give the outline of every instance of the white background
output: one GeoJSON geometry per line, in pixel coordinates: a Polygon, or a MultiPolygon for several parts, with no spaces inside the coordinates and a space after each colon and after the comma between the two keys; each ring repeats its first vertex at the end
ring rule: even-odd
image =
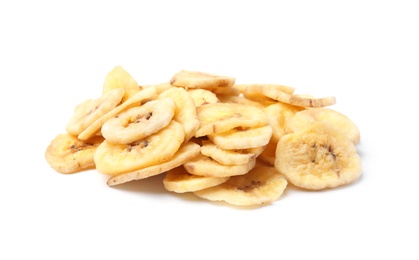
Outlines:
{"type": "Polygon", "coordinates": [[[419,69],[418,8],[410,1],[258,1],[0,1],[1,171],[0,204],[0,259],[240,259],[244,257],[259,259],[357,259],[361,258],[418,259],[418,201],[419,195],[417,90],[419,69]],[[241,83],[277,83],[296,87],[296,92],[322,96],[334,95],[338,102],[333,108],[347,115],[360,127],[361,142],[358,148],[363,164],[363,177],[352,185],[328,191],[311,192],[289,188],[277,202],[261,208],[244,209],[198,199],[190,195],[178,195],[164,191],[161,176],[112,188],[106,186],[106,177],[93,170],[72,175],[59,174],[50,168],[44,157],[46,148],[55,135],[63,132],[75,106],[83,100],[99,97],[105,75],[117,65],[122,65],[141,85],[164,82],[181,69],[196,70],[233,76],[241,83]]]}

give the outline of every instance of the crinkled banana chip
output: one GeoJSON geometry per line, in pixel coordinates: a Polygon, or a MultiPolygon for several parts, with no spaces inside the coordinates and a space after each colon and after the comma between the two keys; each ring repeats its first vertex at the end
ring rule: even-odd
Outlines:
{"type": "Polygon", "coordinates": [[[283,193],[287,185],[286,179],[278,172],[274,168],[265,166],[257,166],[247,173],[243,175],[230,177],[227,181],[219,185],[194,192],[195,196],[212,201],[223,201],[233,205],[242,206],[253,206],[269,204],[276,201],[283,193]]]}
{"type": "Polygon", "coordinates": [[[45,153],[45,157],[50,166],[58,172],[66,174],[76,173],[86,169],[94,168],[95,165],[94,160],[94,154],[98,146],[105,140],[99,136],[94,137],[86,141],[80,140],[76,137],[68,134],[59,134],[50,143],[45,153]]]}
{"type": "Polygon", "coordinates": [[[278,143],[276,153],[275,168],[285,176],[294,185],[305,189],[316,190],[341,186],[353,182],[359,178],[362,172],[360,157],[353,142],[346,136],[338,131],[328,123],[322,122],[315,122],[312,125],[294,133],[284,135],[278,143]]]}

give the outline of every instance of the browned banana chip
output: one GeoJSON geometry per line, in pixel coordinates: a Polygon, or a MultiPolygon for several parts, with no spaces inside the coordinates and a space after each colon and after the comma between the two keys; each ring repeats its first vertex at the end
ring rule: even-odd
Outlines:
{"type": "Polygon", "coordinates": [[[58,172],[66,174],[75,173],[87,169],[94,168],[95,165],[93,157],[97,147],[105,140],[101,136],[97,136],[85,141],[80,140],[76,137],[68,134],[59,134],[50,143],[45,153],[45,157],[50,166],[58,172]]]}

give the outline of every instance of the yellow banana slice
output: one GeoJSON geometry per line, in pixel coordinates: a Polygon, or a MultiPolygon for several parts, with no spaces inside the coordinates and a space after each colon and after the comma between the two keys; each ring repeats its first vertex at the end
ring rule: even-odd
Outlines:
{"type": "Polygon", "coordinates": [[[173,86],[181,87],[189,89],[192,88],[198,88],[211,89],[218,88],[231,87],[235,82],[235,78],[230,77],[226,76],[207,73],[196,71],[192,71],[182,70],[174,75],[170,81],[173,86]]]}
{"type": "Polygon", "coordinates": [[[264,110],[267,116],[269,124],[270,124],[273,130],[272,135],[272,141],[278,142],[285,133],[285,123],[287,119],[292,117],[296,113],[304,109],[304,108],[299,107],[280,102],[276,102],[276,103],[265,108],[264,110]]]}
{"type": "Polygon", "coordinates": [[[192,142],[186,142],[188,143],[183,143],[179,149],[172,158],[160,164],[140,169],[136,171],[115,175],[110,178],[107,183],[109,186],[113,186],[128,182],[130,181],[143,179],[163,173],[180,166],[184,163],[199,155],[200,151],[200,146],[192,142]]]}
{"type": "Polygon", "coordinates": [[[167,172],[163,180],[163,183],[166,190],[178,193],[192,192],[195,191],[200,190],[218,185],[227,181],[231,177],[213,177],[193,175],[187,172],[184,167],[180,166],[171,170],[167,172]]]}
{"type": "Polygon", "coordinates": [[[256,160],[255,158],[250,159],[248,163],[240,165],[223,165],[210,158],[203,155],[199,155],[191,160],[183,164],[187,172],[194,175],[213,177],[225,177],[245,174],[249,171],[255,166],[256,160]]]}
{"type": "Polygon", "coordinates": [[[121,101],[124,102],[133,96],[142,89],[141,88],[133,77],[124,69],[120,66],[116,66],[115,68],[108,73],[104,81],[102,93],[106,93],[113,89],[120,88],[124,89],[125,93],[121,101]]]}
{"type": "Polygon", "coordinates": [[[268,124],[268,120],[264,111],[256,107],[235,103],[214,103],[200,106],[196,108],[197,115],[200,122],[200,128],[196,132],[195,136],[199,137],[215,133],[222,133],[237,127],[256,127],[263,126],[268,124]]]}
{"type": "Polygon", "coordinates": [[[169,160],[178,150],[184,140],[185,134],[182,125],[172,120],[170,124],[158,132],[145,138],[129,144],[113,144],[105,140],[97,149],[94,155],[94,159],[98,172],[110,175],[115,175],[125,173],[165,162],[169,160]]]}
{"type": "Polygon", "coordinates": [[[321,121],[328,122],[349,138],[354,144],[358,144],[360,141],[360,132],[356,124],[352,121],[345,115],[329,108],[310,108],[297,113],[293,116],[288,118],[287,119],[284,125],[284,131],[288,133],[296,132],[307,127],[308,126],[317,121],[321,121]]]}
{"type": "Polygon", "coordinates": [[[262,103],[246,98],[242,96],[228,95],[217,95],[218,99],[223,103],[237,103],[242,104],[248,106],[252,106],[263,110],[265,107],[262,103]]]}
{"type": "Polygon", "coordinates": [[[305,189],[316,190],[341,186],[352,182],[359,178],[362,170],[360,157],[353,142],[329,124],[324,122],[314,122],[311,126],[294,133],[284,135],[278,143],[276,153],[275,168],[284,175],[294,185],[305,189]]]}
{"type": "Polygon", "coordinates": [[[87,100],[83,102],[76,106],[75,110],[66,127],[67,133],[71,135],[77,136],[97,120],[104,115],[116,107],[121,101],[125,93],[125,90],[121,88],[117,88],[109,91],[101,95],[99,98],[87,100]]]}
{"type": "Polygon", "coordinates": [[[141,87],[145,88],[149,88],[151,87],[156,89],[156,93],[159,94],[173,87],[170,83],[166,82],[157,84],[149,85],[144,85],[141,87]]]}
{"type": "Polygon", "coordinates": [[[128,144],[147,137],[148,136],[157,132],[168,125],[171,121],[174,115],[175,108],[175,104],[173,100],[169,98],[150,101],[140,106],[130,108],[126,110],[105,122],[102,127],[101,132],[103,136],[108,142],[118,144],[128,144]]]}
{"type": "Polygon", "coordinates": [[[272,167],[262,166],[256,167],[246,174],[238,176],[233,176],[229,178],[229,180],[219,185],[194,192],[195,196],[212,201],[223,201],[236,206],[253,206],[264,205],[272,203],[279,199],[287,186],[287,180],[272,167]]]}
{"type": "Polygon", "coordinates": [[[156,94],[156,88],[152,87],[145,89],[141,90],[132,97],[123,103],[113,109],[107,113],[98,118],[83,131],[77,137],[82,140],[86,140],[90,138],[99,133],[104,123],[110,119],[128,108],[132,106],[136,106],[140,105],[153,98],[156,94]]]}
{"type": "Polygon", "coordinates": [[[206,156],[211,158],[221,164],[226,165],[236,165],[247,164],[251,159],[256,158],[260,154],[261,154],[264,148],[262,147],[246,149],[228,150],[222,149],[218,147],[213,143],[209,141],[204,141],[201,147],[201,153],[206,156]]]}
{"type": "Polygon", "coordinates": [[[45,153],[45,157],[50,166],[58,172],[65,174],[75,173],[90,168],[94,168],[95,164],[93,158],[96,148],[102,143],[104,139],[98,136],[86,141],[79,140],[77,137],[67,134],[58,134],[51,142],[47,148],[45,153]]]}
{"type": "Polygon", "coordinates": [[[258,157],[258,159],[268,164],[269,165],[274,166],[275,161],[276,157],[276,153],[277,143],[275,140],[271,139],[267,145],[266,145],[264,150],[263,151],[258,157]]]}
{"type": "Polygon", "coordinates": [[[208,90],[204,89],[189,89],[188,92],[194,101],[196,107],[206,104],[216,103],[220,101],[219,100],[216,95],[212,92],[208,90]]]}
{"type": "Polygon", "coordinates": [[[316,98],[300,95],[292,95],[291,89],[294,91],[294,89],[290,87],[279,86],[263,84],[254,84],[252,85],[246,85],[242,87],[242,91],[247,98],[256,100],[259,99],[263,100],[263,96],[267,97],[271,99],[283,102],[291,105],[303,107],[322,107],[334,105],[336,101],[335,97],[331,96],[331,97],[316,98]],[[290,88],[289,91],[285,88],[290,88]]]}
{"type": "Polygon", "coordinates": [[[228,150],[237,149],[245,149],[259,147],[264,146],[268,144],[271,138],[272,134],[272,127],[269,125],[265,125],[265,126],[249,128],[236,128],[223,133],[215,134],[211,134],[207,137],[220,148],[228,150]]]}
{"type": "Polygon", "coordinates": [[[160,99],[167,98],[171,98],[175,103],[175,113],[173,119],[182,124],[185,130],[185,142],[190,140],[190,138],[194,136],[200,124],[197,115],[194,101],[190,95],[184,88],[173,87],[161,93],[158,97],[160,99]]]}

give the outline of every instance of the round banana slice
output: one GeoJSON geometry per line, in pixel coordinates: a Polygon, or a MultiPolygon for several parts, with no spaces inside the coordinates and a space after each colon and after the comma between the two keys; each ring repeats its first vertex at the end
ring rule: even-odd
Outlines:
{"type": "Polygon", "coordinates": [[[279,199],[287,186],[287,180],[272,167],[262,166],[257,166],[244,175],[230,177],[229,180],[219,185],[194,192],[195,196],[212,201],[223,201],[233,205],[242,206],[251,206],[264,205],[272,203],[279,199]]]}
{"type": "Polygon", "coordinates": [[[118,144],[128,144],[147,137],[148,136],[157,132],[167,126],[171,121],[174,115],[175,108],[175,104],[172,99],[168,98],[150,101],[140,106],[130,108],[126,110],[105,122],[102,127],[101,132],[103,136],[108,142],[118,144]]]}
{"type": "Polygon", "coordinates": [[[140,105],[153,98],[156,94],[156,88],[150,87],[151,88],[144,89],[138,92],[132,97],[123,103],[113,109],[107,113],[100,117],[91,124],[82,132],[77,137],[82,140],[86,140],[90,138],[99,133],[104,123],[113,117],[130,107],[140,105]]]}
{"type": "Polygon", "coordinates": [[[194,175],[213,177],[225,177],[245,174],[249,171],[255,166],[256,160],[254,157],[248,163],[240,165],[223,165],[210,158],[203,155],[199,155],[192,160],[183,164],[187,172],[194,175]]]}
{"type": "Polygon", "coordinates": [[[169,82],[162,82],[164,83],[160,83],[151,85],[142,85],[143,88],[151,88],[149,87],[155,88],[157,93],[159,94],[173,87],[169,82]]]}
{"type": "Polygon", "coordinates": [[[223,133],[216,134],[212,134],[208,135],[208,138],[221,149],[231,150],[234,149],[245,149],[259,147],[264,146],[268,144],[271,138],[272,134],[272,128],[269,124],[264,126],[251,128],[236,128],[223,133]]]}
{"type": "Polygon", "coordinates": [[[116,66],[115,68],[108,73],[103,84],[102,93],[106,93],[113,89],[120,88],[124,89],[125,93],[121,101],[124,102],[133,96],[142,89],[141,88],[133,77],[124,69],[120,66],[116,66]]]}
{"type": "Polygon", "coordinates": [[[190,94],[190,95],[194,101],[196,107],[206,104],[216,103],[220,101],[219,100],[216,95],[212,92],[208,90],[204,89],[190,89],[186,91],[190,94]]]}
{"type": "Polygon", "coordinates": [[[45,153],[45,157],[50,166],[58,172],[65,174],[75,173],[87,169],[95,167],[94,158],[94,154],[97,147],[104,141],[103,137],[97,136],[85,141],[80,140],[76,137],[68,134],[59,134],[50,143],[45,153]]]}
{"type": "Polygon", "coordinates": [[[190,95],[184,88],[173,87],[161,93],[158,97],[160,99],[167,98],[171,98],[175,103],[175,113],[173,119],[182,124],[185,130],[185,142],[190,140],[190,138],[194,136],[200,124],[197,115],[194,101],[190,95]]]}
{"type": "Polygon", "coordinates": [[[94,155],[94,159],[98,172],[110,175],[115,175],[125,173],[165,162],[169,160],[178,150],[184,140],[185,134],[182,125],[172,120],[170,124],[158,132],[145,138],[129,144],[113,144],[105,140],[97,149],[94,155]]]}
{"type": "Polygon", "coordinates": [[[213,143],[209,141],[203,141],[203,145],[201,147],[201,153],[206,156],[211,158],[221,164],[226,165],[237,165],[246,164],[252,159],[256,157],[263,152],[263,147],[254,148],[246,149],[228,150],[222,149],[218,147],[213,143]]]}
{"type": "Polygon", "coordinates": [[[265,108],[264,110],[267,116],[269,123],[273,129],[272,136],[272,141],[278,142],[285,133],[284,129],[286,120],[291,117],[296,113],[304,109],[304,108],[299,107],[280,102],[276,102],[276,103],[265,108]]]}
{"type": "Polygon", "coordinates": [[[200,128],[196,132],[195,136],[198,137],[208,135],[214,133],[222,133],[237,127],[256,127],[263,126],[268,124],[268,120],[264,111],[256,107],[243,104],[233,103],[214,103],[200,106],[196,108],[197,115],[200,122],[200,128]]]}
{"type": "Polygon", "coordinates": [[[121,101],[125,93],[125,90],[121,88],[117,88],[109,91],[103,94],[99,98],[87,100],[83,102],[76,106],[75,110],[66,127],[67,133],[71,135],[77,136],[101,117],[116,107],[121,101]]]}
{"type": "Polygon", "coordinates": [[[187,172],[184,167],[180,166],[171,170],[167,172],[163,180],[163,183],[166,190],[178,193],[192,192],[200,190],[218,185],[227,181],[231,177],[213,177],[193,175],[187,172]]]}
{"type": "Polygon", "coordinates": [[[284,131],[288,133],[296,132],[307,127],[317,121],[321,121],[328,122],[349,138],[354,144],[358,144],[360,141],[360,132],[358,128],[354,122],[350,120],[347,116],[329,108],[310,108],[296,113],[293,117],[288,117],[284,125],[284,131]]]}
{"type": "Polygon", "coordinates": [[[192,88],[198,88],[211,89],[218,88],[231,87],[235,82],[235,78],[230,77],[226,76],[207,73],[196,71],[190,71],[182,70],[174,75],[170,81],[173,86],[181,87],[189,89],[192,88]]]}
{"type": "Polygon", "coordinates": [[[183,143],[179,149],[171,159],[160,164],[148,167],[135,171],[121,174],[113,176],[109,179],[107,183],[109,186],[113,186],[135,180],[139,180],[160,174],[168,171],[172,169],[180,166],[184,163],[192,159],[198,155],[200,151],[200,146],[192,142],[186,142],[188,143],[183,143]]]}
{"type": "Polygon", "coordinates": [[[278,143],[276,153],[275,168],[284,175],[294,185],[305,189],[316,190],[341,186],[352,182],[359,178],[362,172],[360,157],[353,142],[329,124],[324,122],[314,122],[311,126],[294,133],[284,135],[278,143]]]}

